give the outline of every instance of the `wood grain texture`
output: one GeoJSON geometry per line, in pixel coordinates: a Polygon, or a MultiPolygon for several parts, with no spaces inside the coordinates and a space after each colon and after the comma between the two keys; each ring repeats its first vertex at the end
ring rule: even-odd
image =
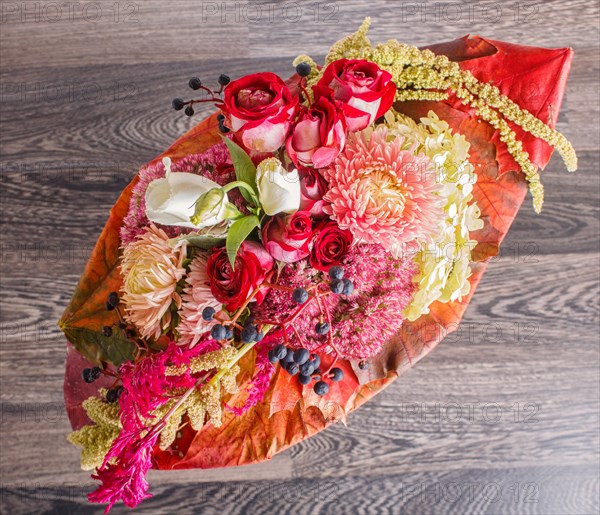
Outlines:
{"type": "Polygon", "coordinates": [[[303,51],[321,58],[332,41],[355,28],[366,14],[373,18],[372,40],[395,38],[419,45],[471,33],[522,44],[575,48],[575,58],[559,125],[579,151],[580,172],[567,174],[556,156],[544,173],[546,201],[543,213],[537,217],[526,200],[496,260],[490,265],[459,329],[409,373],[340,424],[265,463],[241,468],[150,473],[153,498],[140,507],[139,513],[499,513],[586,514],[599,512],[599,247],[599,22],[597,1],[561,0],[540,3],[428,2],[424,4],[386,0],[209,2],[147,0],[84,2],[58,15],[50,2],[0,2],[0,170],[1,178],[0,286],[0,512],[5,513],[101,513],[102,507],[86,505],[85,493],[93,487],[87,473],[78,470],[79,453],[65,441],[69,427],[62,395],[65,343],[55,323],[65,306],[115,199],[141,164],[153,158],[195,122],[169,109],[170,98],[187,95],[186,80],[194,73],[211,82],[223,71],[234,77],[262,69],[289,75],[292,57],[303,51]]]}

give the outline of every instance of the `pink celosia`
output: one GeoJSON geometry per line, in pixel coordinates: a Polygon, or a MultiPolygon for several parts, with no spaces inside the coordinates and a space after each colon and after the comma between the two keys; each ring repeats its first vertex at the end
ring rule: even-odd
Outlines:
{"type": "Polygon", "coordinates": [[[177,284],[186,274],[182,263],[186,257],[186,241],[182,240],[173,246],[168,242],[169,236],[161,229],[151,225],[132,242],[124,246],[121,264],[121,272],[123,276],[122,299],[125,306],[124,318],[136,327],[142,337],[158,339],[163,331],[169,327],[171,320],[171,304],[180,305],[181,299],[176,290],[177,284]]]}
{"type": "MultiPolygon", "coordinates": [[[[184,172],[202,175],[219,184],[224,185],[235,180],[235,174],[229,152],[223,142],[209,148],[206,152],[199,154],[191,154],[172,163],[171,172],[184,172]]],[[[154,180],[165,177],[165,169],[162,162],[158,162],[142,168],[138,175],[138,181],[133,188],[128,212],[124,219],[120,234],[123,245],[131,242],[140,234],[149,223],[145,213],[146,208],[145,201],[145,193],[150,183],[154,180]]],[[[229,200],[245,213],[245,202],[237,189],[228,193],[229,200]]],[[[184,229],[173,226],[160,226],[169,236],[174,237],[183,232],[189,232],[189,229],[184,229]]]]}
{"type": "MultiPolygon", "coordinates": [[[[403,321],[402,312],[410,301],[414,290],[413,277],[418,269],[411,259],[396,259],[380,245],[359,245],[350,249],[343,262],[345,277],[353,281],[355,289],[353,294],[344,296],[332,295],[323,300],[331,311],[333,343],[345,359],[365,359],[378,353],[386,341],[400,328],[403,321]]],[[[317,303],[313,301],[294,323],[301,340],[290,330],[290,343],[295,346],[301,345],[312,351],[327,345],[327,337],[316,335],[314,328],[319,319],[320,312],[317,303]]],[[[289,292],[272,289],[262,305],[254,308],[253,313],[258,320],[262,319],[280,321],[290,316],[297,307],[291,300],[289,292]]],[[[306,287],[322,279],[324,274],[309,266],[307,260],[285,266],[277,282],[288,287],[306,287]]]]}
{"type": "Polygon", "coordinates": [[[104,513],[108,513],[114,504],[120,500],[128,507],[133,508],[145,499],[151,497],[147,492],[149,485],[146,479],[146,475],[152,464],[152,457],[153,449],[160,432],[151,433],[142,438],[138,432],[130,433],[123,430],[116,439],[107,455],[103,464],[92,478],[103,482],[96,490],[88,495],[88,501],[98,503],[108,503],[104,513]],[[110,464],[109,460],[116,460],[110,464]]]}
{"type": "Polygon", "coordinates": [[[214,297],[211,291],[207,267],[208,253],[201,252],[197,252],[194,258],[190,264],[190,268],[186,280],[187,285],[184,289],[182,296],[182,306],[179,312],[180,321],[177,328],[180,338],[178,342],[181,345],[185,345],[194,346],[209,331],[213,324],[205,321],[202,317],[202,312],[204,308],[211,307],[218,311],[223,307],[214,297]]]}
{"type": "Polygon", "coordinates": [[[256,357],[254,374],[250,383],[247,387],[248,392],[248,396],[244,404],[239,407],[233,407],[226,405],[226,408],[237,416],[241,416],[250,409],[258,404],[263,398],[265,393],[269,388],[271,379],[275,370],[274,366],[270,362],[268,358],[268,350],[273,347],[276,337],[276,333],[269,333],[257,347],[257,352],[256,357]]]}
{"type": "Polygon", "coordinates": [[[397,249],[401,244],[433,235],[443,217],[442,201],[436,192],[439,188],[432,163],[424,154],[417,154],[403,149],[404,140],[400,135],[389,141],[387,128],[381,125],[373,131],[350,135],[346,147],[331,166],[320,171],[331,185],[324,198],[328,203],[324,209],[341,227],[352,232],[356,241],[381,245],[388,250],[397,249]]]}

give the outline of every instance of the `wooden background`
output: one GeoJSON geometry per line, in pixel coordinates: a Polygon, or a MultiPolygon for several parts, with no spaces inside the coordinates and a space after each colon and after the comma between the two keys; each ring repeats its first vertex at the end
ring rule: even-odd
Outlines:
{"type": "MultiPolygon", "coordinates": [[[[348,426],[338,425],[262,465],[221,470],[150,473],[152,499],[140,506],[138,513],[508,513],[577,514],[598,513],[599,481],[598,203],[599,195],[599,21],[597,0],[566,0],[523,2],[404,2],[388,0],[289,1],[285,2],[197,1],[5,2],[0,3],[2,228],[1,233],[1,401],[0,512],[5,513],[101,513],[102,507],[86,505],[85,493],[93,487],[87,473],[79,471],[79,452],[64,440],[70,427],[64,410],[62,389],[65,343],[55,324],[67,302],[114,200],[139,166],[154,157],[201,117],[190,120],[168,108],[173,97],[188,95],[187,79],[196,74],[210,83],[223,71],[234,77],[265,69],[288,76],[293,56],[302,51],[321,58],[332,42],[355,29],[366,14],[373,17],[373,40],[396,38],[415,45],[443,41],[469,32],[522,44],[575,48],[575,58],[559,127],[573,142],[580,156],[580,171],[570,176],[555,156],[543,176],[547,191],[544,213],[536,217],[527,199],[498,258],[490,267],[469,308],[460,331],[378,397],[349,417],[348,426]]],[[[128,511],[120,505],[112,513],[128,511]]]]}

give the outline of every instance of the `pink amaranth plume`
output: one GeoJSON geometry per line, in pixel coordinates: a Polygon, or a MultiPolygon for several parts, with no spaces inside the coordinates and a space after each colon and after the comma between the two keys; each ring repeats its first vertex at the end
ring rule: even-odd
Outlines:
{"type": "MultiPolygon", "coordinates": [[[[355,289],[352,295],[331,295],[323,299],[331,312],[334,343],[344,359],[365,359],[376,355],[388,339],[399,330],[403,322],[402,313],[410,301],[414,290],[412,279],[418,269],[412,260],[403,258],[397,259],[379,245],[358,245],[350,249],[342,264],[345,272],[344,276],[354,283],[355,289]]],[[[317,303],[313,301],[293,324],[301,339],[292,331],[288,332],[292,346],[301,346],[313,351],[327,344],[327,336],[317,336],[315,329],[320,313],[317,303]]],[[[286,320],[297,308],[289,292],[272,289],[261,306],[253,308],[253,314],[257,320],[286,320]]],[[[283,268],[277,283],[287,287],[307,287],[322,279],[324,275],[303,260],[283,268]]]]}

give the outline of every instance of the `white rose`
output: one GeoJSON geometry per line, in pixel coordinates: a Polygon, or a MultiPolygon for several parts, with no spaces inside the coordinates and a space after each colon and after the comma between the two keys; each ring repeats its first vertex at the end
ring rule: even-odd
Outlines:
{"type": "Polygon", "coordinates": [[[277,158],[269,158],[262,161],[257,168],[256,182],[259,195],[259,199],[264,211],[267,215],[272,216],[280,212],[291,213],[299,209],[301,197],[300,179],[296,168],[288,172],[277,158]]]}
{"type": "Polygon", "coordinates": [[[215,209],[212,217],[203,219],[199,225],[194,225],[189,218],[195,214],[195,204],[199,197],[214,188],[220,188],[220,184],[199,175],[182,172],[171,173],[171,160],[167,157],[162,160],[166,170],[165,178],[153,180],[148,186],[145,196],[147,218],[151,221],[162,225],[177,226],[196,229],[215,225],[223,221],[226,213],[228,198],[224,193],[220,209],[215,209]]]}

